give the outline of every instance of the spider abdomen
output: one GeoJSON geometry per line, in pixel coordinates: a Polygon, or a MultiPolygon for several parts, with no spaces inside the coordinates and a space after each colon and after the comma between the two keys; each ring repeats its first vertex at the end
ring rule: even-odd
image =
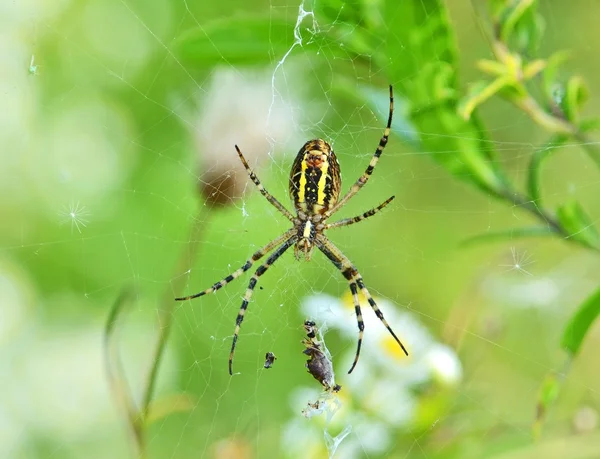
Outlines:
{"type": "Polygon", "coordinates": [[[323,214],[337,202],[341,186],[340,166],[330,145],[322,139],[314,139],[305,143],[298,153],[291,169],[289,186],[290,192],[296,211],[301,211],[309,215],[323,214]]]}

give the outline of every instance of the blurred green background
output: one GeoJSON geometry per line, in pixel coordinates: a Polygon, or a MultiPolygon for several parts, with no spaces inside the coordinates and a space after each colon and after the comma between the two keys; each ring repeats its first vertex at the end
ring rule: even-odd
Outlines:
{"type": "MultiPolygon", "coordinates": [[[[159,334],[161,311],[172,311],[173,322],[145,435],[147,457],[326,457],[323,420],[303,418],[298,407],[298,387],[319,387],[304,369],[302,303],[321,292],[345,300],[347,282],[320,253],[309,263],[295,261],[291,250],[261,279],[243,325],[232,378],[227,372],[230,338],[249,274],[210,297],[174,304],[172,297],[199,292],[243,264],[253,252],[287,229],[287,222],[258,194],[238,163],[233,144],[239,144],[268,190],[289,207],[287,180],[294,154],[307,139],[321,137],[334,144],[347,188],[366,167],[384,128],[388,83],[396,86],[396,130],[370,182],[339,215],[354,216],[395,195],[396,199],[384,212],[360,224],[329,235],[357,266],[373,294],[388,301],[397,314],[409,312],[436,342],[448,344],[462,364],[459,377],[449,383],[431,381],[411,388],[412,405],[420,407],[407,425],[387,426],[384,415],[346,397],[341,401],[354,416],[378,420],[373,432],[386,431],[389,437],[379,451],[357,430],[341,441],[338,457],[475,458],[600,457],[600,435],[597,429],[600,368],[594,351],[600,342],[598,326],[591,328],[577,357],[570,364],[558,398],[545,415],[539,439],[533,433],[540,388],[549,374],[566,371],[565,354],[559,347],[565,324],[584,299],[598,287],[597,254],[556,237],[513,238],[465,247],[459,244],[471,236],[527,226],[534,218],[446,171],[416,139],[435,139],[451,157],[471,134],[438,131],[434,112],[428,129],[410,119],[409,79],[427,79],[419,69],[406,77],[399,74],[410,55],[417,70],[426,59],[442,63],[443,55],[417,53],[418,41],[402,42],[404,54],[390,52],[389,42],[420,27],[397,15],[388,20],[391,2],[344,2],[234,1],[226,3],[155,0],[111,0],[46,2],[33,0],[1,6],[0,133],[0,372],[0,456],[10,458],[137,457],[126,418],[108,385],[103,357],[104,324],[122,289],[134,286],[135,294],[120,317],[115,337],[129,391],[139,406],[159,334]],[[190,35],[220,39],[201,50],[184,47],[190,35]],[[251,49],[251,39],[267,17],[266,48],[251,49]],[[314,425],[320,436],[294,437],[294,425],[314,425]],[[279,356],[273,370],[262,369],[267,350],[279,356]],[[219,34],[220,26],[233,23],[240,33],[219,34]],[[353,49],[339,49],[347,38],[356,38],[353,49]]],[[[600,63],[596,46],[600,3],[546,1],[539,6],[545,25],[539,56],[565,48],[572,54],[565,71],[582,76],[591,93],[584,114],[594,115],[600,106],[600,63]]],[[[495,97],[479,110],[496,163],[522,189],[530,155],[549,135],[511,104],[495,97]]],[[[547,160],[542,175],[544,202],[551,208],[574,198],[584,205],[593,223],[600,208],[598,169],[576,141],[547,160]]],[[[491,58],[488,17],[482,2],[446,1],[456,48],[459,91],[481,77],[476,61],[491,58]]],[[[355,340],[334,331],[326,336],[341,386],[353,384],[338,356],[354,351],[355,340]]],[[[362,397],[374,390],[375,378],[364,385],[362,397]]],[[[352,331],[356,321],[350,309],[346,318],[352,331]]],[[[407,409],[390,403],[390,412],[407,409]]],[[[381,326],[373,321],[367,335],[381,326]]]]}

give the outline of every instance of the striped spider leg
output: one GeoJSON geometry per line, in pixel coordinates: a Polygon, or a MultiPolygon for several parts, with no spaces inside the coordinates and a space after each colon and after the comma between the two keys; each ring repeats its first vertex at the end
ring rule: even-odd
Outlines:
{"type": "Polygon", "coordinates": [[[245,313],[259,277],[263,275],[267,270],[290,246],[296,242],[295,229],[292,229],[270,242],[262,248],[255,252],[240,268],[214,284],[208,289],[192,295],[174,299],[177,301],[184,301],[189,300],[215,292],[243,274],[251,268],[253,264],[275,248],[280,245],[278,249],[270,255],[266,262],[259,266],[250,280],[237,317],[229,359],[229,374],[232,375],[232,363],[236,345],[241,325],[243,321],[245,313]]]}
{"type": "Polygon", "coordinates": [[[340,200],[341,178],[340,167],[335,154],[329,143],[321,139],[310,140],[304,144],[298,153],[291,169],[289,181],[289,191],[294,205],[295,215],[290,212],[274,197],[265,189],[256,175],[251,169],[239,148],[235,146],[237,153],[249,176],[260,192],[273,206],[293,224],[292,228],[253,254],[243,266],[209,288],[196,294],[175,299],[181,301],[196,298],[218,290],[251,268],[254,262],[273,251],[264,264],[259,266],[250,280],[237,316],[229,360],[229,373],[232,374],[233,357],[241,326],[255,287],[260,277],[293,245],[295,256],[299,261],[303,256],[308,262],[316,246],[342,273],[348,282],[353,298],[359,331],[359,338],[354,362],[349,372],[352,372],[358,361],[364,332],[364,325],[357,292],[361,291],[378,317],[407,355],[406,349],[389,325],[365,286],[362,277],[349,260],[324,234],[326,230],[354,224],[375,215],[393,200],[394,195],[378,206],[355,217],[343,219],[330,224],[325,223],[327,219],[336,212],[367,183],[387,143],[390,132],[393,112],[393,90],[389,87],[390,101],[388,121],[383,135],[365,171],[340,200]]]}
{"type": "Polygon", "coordinates": [[[339,269],[343,276],[347,279],[352,296],[359,329],[359,336],[354,361],[348,373],[353,371],[358,361],[362,344],[364,331],[364,324],[358,294],[358,288],[362,293],[377,316],[387,329],[406,355],[408,355],[408,351],[392,329],[366,287],[362,277],[358,271],[346,256],[325,236],[321,234],[317,238],[317,246],[326,257],[339,269]]]}

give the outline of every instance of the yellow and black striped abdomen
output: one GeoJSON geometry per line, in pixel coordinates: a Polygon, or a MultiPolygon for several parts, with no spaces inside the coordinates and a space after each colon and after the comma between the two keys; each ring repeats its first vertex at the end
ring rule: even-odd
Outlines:
{"type": "Polygon", "coordinates": [[[290,194],[296,210],[309,214],[322,214],[333,206],[338,201],[341,185],[340,168],[336,156],[328,143],[320,139],[316,139],[307,142],[300,150],[293,164],[290,176],[290,194]]]}

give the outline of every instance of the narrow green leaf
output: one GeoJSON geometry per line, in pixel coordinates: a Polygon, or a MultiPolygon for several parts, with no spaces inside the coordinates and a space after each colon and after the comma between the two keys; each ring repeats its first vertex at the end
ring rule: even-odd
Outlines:
{"type": "Polygon", "coordinates": [[[127,382],[125,372],[120,361],[117,344],[114,339],[114,335],[118,322],[119,318],[129,304],[133,301],[135,293],[133,289],[129,287],[124,287],[120,293],[112,307],[105,325],[104,336],[104,351],[105,367],[112,394],[119,406],[125,413],[130,430],[136,444],[138,451],[142,457],[145,446],[143,435],[143,430],[134,401],[127,382]]]}
{"type": "Polygon", "coordinates": [[[569,353],[574,356],[578,353],[585,337],[590,328],[600,313],[600,287],[581,304],[569,321],[563,333],[562,337],[561,346],[569,353]]]}
{"type": "Polygon", "coordinates": [[[565,117],[574,124],[578,124],[582,107],[589,98],[589,91],[582,78],[577,76],[573,76],[568,81],[566,85],[566,92],[563,106],[565,117]]]}
{"type": "Polygon", "coordinates": [[[600,235],[590,219],[579,202],[573,200],[561,206],[557,210],[557,216],[559,221],[565,230],[569,233],[568,237],[582,244],[587,247],[595,249],[600,249],[600,235]]]}
{"type": "Polygon", "coordinates": [[[492,154],[493,144],[489,141],[478,119],[473,116],[467,121],[458,114],[458,101],[459,89],[456,73],[456,46],[444,2],[440,0],[410,1],[384,0],[383,18],[387,32],[383,45],[387,59],[383,64],[396,91],[410,103],[410,118],[419,136],[420,151],[425,152],[457,178],[474,184],[488,192],[499,194],[505,183],[504,177],[495,165],[492,154]]]}
{"type": "Polygon", "coordinates": [[[490,82],[484,81],[477,82],[470,87],[468,93],[460,102],[458,108],[458,112],[465,120],[469,120],[475,109],[503,89],[511,85],[512,79],[507,76],[501,76],[490,82]]]}
{"type": "Polygon", "coordinates": [[[582,133],[586,133],[600,129],[600,118],[593,118],[591,119],[587,119],[581,122],[579,126],[580,132],[582,133]]]}
{"type": "Polygon", "coordinates": [[[536,439],[540,437],[541,433],[542,425],[550,408],[554,403],[558,397],[562,384],[562,379],[556,373],[552,372],[546,375],[540,388],[536,409],[536,417],[533,426],[533,434],[536,439]]]}
{"type": "Polygon", "coordinates": [[[518,0],[511,2],[505,2],[506,8],[501,14],[500,27],[500,39],[525,53],[531,54],[535,52],[539,45],[539,42],[544,28],[544,24],[541,16],[537,14],[537,0],[518,0]]]}
{"type": "Polygon", "coordinates": [[[559,72],[564,63],[569,59],[570,55],[568,52],[562,51],[558,51],[551,55],[546,61],[546,66],[542,73],[542,86],[547,102],[548,109],[551,111],[563,110],[563,102],[566,90],[565,90],[563,82],[560,81],[559,76],[559,72]]]}
{"type": "Polygon", "coordinates": [[[477,62],[477,68],[484,73],[486,73],[491,76],[496,77],[503,75],[507,72],[506,68],[504,64],[495,60],[482,59],[477,62]]]}
{"type": "Polygon", "coordinates": [[[183,61],[208,67],[223,63],[234,65],[264,65],[280,59],[289,51],[294,42],[294,33],[295,23],[282,17],[265,15],[252,17],[231,17],[210,23],[205,26],[192,29],[182,34],[178,41],[178,53],[183,61]]]}
{"type": "Polygon", "coordinates": [[[523,70],[523,80],[529,80],[537,76],[543,71],[546,66],[546,62],[542,59],[536,59],[526,64],[523,70]]]}
{"type": "Polygon", "coordinates": [[[499,241],[512,240],[519,238],[530,237],[551,236],[556,235],[555,231],[549,226],[532,226],[534,227],[515,228],[504,230],[485,233],[474,236],[462,241],[460,245],[466,247],[479,244],[499,241]]]}
{"type": "Polygon", "coordinates": [[[536,205],[541,206],[540,182],[540,171],[542,162],[552,153],[565,144],[568,140],[568,136],[559,134],[554,136],[540,148],[534,152],[531,158],[529,166],[528,175],[527,188],[529,193],[529,197],[534,201],[536,205]]]}
{"type": "Polygon", "coordinates": [[[115,328],[118,322],[118,319],[126,307],[132,300],[135,292],[129,287],[125,287],[119,294],[110,311],[105,325],[104,338],[105,344],[108,346],[115,328]]]}

